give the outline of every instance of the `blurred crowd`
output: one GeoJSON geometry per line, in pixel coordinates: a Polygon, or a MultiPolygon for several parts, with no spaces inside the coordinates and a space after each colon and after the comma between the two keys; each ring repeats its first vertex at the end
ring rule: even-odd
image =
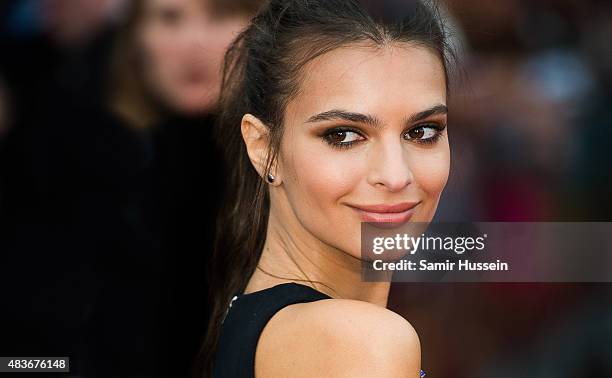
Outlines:
{"type": "MultiPolygon", "coordinates": [[[[265,0],[3,0],[0,5],[0,279],[4,299],[0,356],[71,356],[74,376],[186,376],[205,330],[208,307],[206,300],[206,265],[214,230],[214,217],[223,192],[223,169],[211,140],[223,52],[265,0]]],[[[601,0],[446,0],[444,13],[459,57],[451,83],[449,128],[452,157],[451,176],[435,219],[443,221],[609,221],[612,217],[612,42],[612,2],[601,0]]],[[[422,331],[424,370],[433,376],[473,377],[510,376],[600,377],[611,373],[612,291],[603,285],[400,285],[392,290],[391,305],[422,331]],[[576,353],[550,352],[552,343],[586,345],[576,353]],[[559,355],[574,364],[559,374],[554,357],[559,355]],[[601,332],[580,334],[585,321],[601,325],[601,332]]]]}
{"type": "Polygon", "coordinates": [[[612,45],[608,42],[612,35],[612,4],[606,1],[543,0],[533,1],[506,0],[498,2],[448,0],[451,16],[458,25],[457,38],[464,49],[452,105],[451,139],[456,167],[449,190],[453,199],[448,197],[439,215],[446,219],[493,221],[609,221],[612,217],[612,206],[608,195],[612,192],[611,157],[607,152],[612,146],[611,84],[612,80],[612,45]]]}

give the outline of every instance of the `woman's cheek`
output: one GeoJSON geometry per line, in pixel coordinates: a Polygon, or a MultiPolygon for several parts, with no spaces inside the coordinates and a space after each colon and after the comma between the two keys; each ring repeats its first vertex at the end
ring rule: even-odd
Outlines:
{"type": "Polygon", "coordinates": [[[435,195],[442,191],[446,184],[448,177],[448,163],[444,160],[421,158],[412,170],[416,181],[421,190],[425,191],[429,195],[435,195]]]}
{"type": "Polygon", "coordinates": [[[299,181],[302,185],[304,196],[309,198],[310,205],[313,205],[319,208],[328,216],[332,216],[333,207],[337,205],[338,200],[352,191],[359,181],[359,169],[365,165],[359,163],[359,161],[355,154],[348,151],[334,149],[321,142],[322,147],[316,148],[311,148],[303,154],[296,167],[296,173],[299,181]]]}
{"type": "Polygon", "coordinates": [[[291,182],[292,187],[287,189],[291,204],[299,220],[312,234],[325,243],[358,257],[360,253],[360,235],[359,220],[353,216],[352,210],[341,204],[342,199],[355,192],[364,173],[360,171],[367,165],[360,161],[358,155],[347,150],[336,150],[324,145],[322,149],[301,155],[294,159],[295,177],[291,182]]]}
{"type": "Polygon", "coordinates": [[[359,165],[354,156],[349,150],[338,150],[330,146],[318,137],[300,135],[299,139],[289,129],[285,136],[287,142],[281,152],[285,189],[290,205],[302,224],[323,239],[327,239],[327,235],[322,234],[327,230],[334,229],[330,226],[338,227],[338,223],[347,217],[342,213],[338,201],[357,185],[359,165]]]}

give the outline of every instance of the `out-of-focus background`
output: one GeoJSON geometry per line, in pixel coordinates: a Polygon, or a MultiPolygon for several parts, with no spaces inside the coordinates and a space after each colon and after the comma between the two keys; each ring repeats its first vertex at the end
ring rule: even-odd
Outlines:
{"type": "MultiPolygon", "coordinates": [[[[186,376],[204,331],[207,315],[205,271],[223,174],[210,139],[223,51],[264,0],[3,0],[0,5],[0,275],[3,299],[0,356],[71,356],[73,376],[186,376]]],[[[442,221],[612,221],[612,2],[601,0],[446,0],[446,17],[460,55],[450,103],[449,129],[453,160],[451,176],[435,219],[442,221]]],[[[413,323],[422,340],[423,368],[430,377],[612,377],[612,290],[609,284],[520,284],[394,284],[389,305],[413,323]]]]}

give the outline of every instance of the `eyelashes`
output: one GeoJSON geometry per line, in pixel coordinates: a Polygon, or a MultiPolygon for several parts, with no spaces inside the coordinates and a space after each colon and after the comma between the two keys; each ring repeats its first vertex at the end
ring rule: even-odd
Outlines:
{"type": "MultiPolygon", "coordinates": [[[[323,133],[322,139],[331,146],[335,148],[348,148],[367,139],[360,130],[350,127],[341,126],[330,128],[323,133]]],[[[436,143],[440,138],[446,126],[438,123],[425,123],[413,127],[403,132],[401,137],[405,140],[421,145],[431,145],[436,143]]]]}
{"type": "Polygon", "coordinates": [[[347,148],[361,141],[365,140],[361,132],[355,129],[346,127],[335,127],[328,130],[324,133],[323,138],[328,144],[334,147],[343,148],[347,148]]]}

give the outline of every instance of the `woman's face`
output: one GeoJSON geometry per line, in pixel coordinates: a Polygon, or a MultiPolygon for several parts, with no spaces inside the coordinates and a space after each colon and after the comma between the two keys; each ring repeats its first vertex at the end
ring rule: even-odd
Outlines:
{"type": "Polygon", "coordinates": [[[273,195],[273,200],[284,202],[280,207],[286,215],[297,217],[297,226],[325,244],[347,252],[356,257],[360,257],[360,225],[362,221],[400,224],[410,221],[428,222],[433,218],[441,194],[448,179],[450,154],[446,127],[447,119],[445,74],[439,58],[427,48],[404,44],[396,44],[379,48],[356,46],[340,48],[316,58],[306,66],[299,94],[288,105],[285,117],[285,129],[278,158],[277,174],[282,178],[279,195],[273,195]]]}
{"type": "Polygon", "coordinates": [[[248,22],[247,16],[231,15],[219,15],[214,13],[208,1],[198,0],[146,0],[144,14],[138,35],[139,42],[144,53],[144,74],[147,87],[168,106],[178,112],[186,114],[202,113],[212,110],[218,97],[221,77],[221,65],[225,51],[231,42],[248,22]]]}

